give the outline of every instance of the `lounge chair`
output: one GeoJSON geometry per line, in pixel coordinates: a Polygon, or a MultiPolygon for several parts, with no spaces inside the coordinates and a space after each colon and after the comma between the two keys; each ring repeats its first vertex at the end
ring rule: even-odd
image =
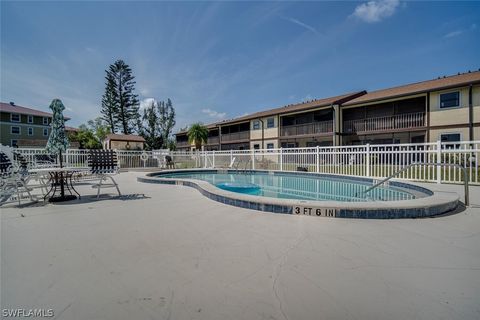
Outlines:
{"type": "Polygon", "coordinates": [[[91,187],[97,188],[97,198],[99,198],[101,188],[116,187],[119,197],[121,194],[118,185],[112,176],[119,173],[119,169],[117,159],[116,152],[112,150],[90,150],[88,157],[88,164],[91,173],[99,178],[99,182],[91,187]],[[111,180],[111,184],[104,183],[107,179],[107,178],[111,180]]]}

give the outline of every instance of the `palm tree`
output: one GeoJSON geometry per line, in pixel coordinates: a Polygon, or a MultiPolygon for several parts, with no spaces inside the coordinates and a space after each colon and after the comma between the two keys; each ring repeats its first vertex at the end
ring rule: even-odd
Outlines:
{"type": "Polygon", "coordinates": [[[208,129],[201,123],[193,123],[189,129],[187,134],[189,143],[194,143],[196,149],[200,151],[202,144],[207,142],[208,134],[208,129]]]}

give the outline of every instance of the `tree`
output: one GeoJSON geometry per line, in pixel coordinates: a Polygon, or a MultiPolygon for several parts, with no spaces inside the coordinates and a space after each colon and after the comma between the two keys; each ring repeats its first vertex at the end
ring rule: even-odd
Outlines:
{"type": "Polygon", "coordinates": [[[110,128],[108,124],[102,118],[98,117],[88,121],[87,125],[83,124],[79,126],[79,130],[76,132],[72,132],[69,136],[69,140],[77,142],[80,144],[80,149],[102,149],[102,144],[106,137],[110,132],[110,128]]]}
{"type": "Polygon", "coordinates": [[[201,149],[202,144],[207,142],[208,134],[208,129],[201,123],[195,123],[193,124],[192,124],[187,133],[189,143],[194,143],[195,146],[197,150],[201,149]]]}
{"type": "Polygon", "coordinates": [[[69,135],[69,139],[72,141],[78,142],[80,146],[79,148],[82,149],[101,149],[102,145],[98,138],[95,135],[93,131],[84,124],[83,124],[79,126],[79,130],[75,132],[73,132],[69,135]]]}
{"type": "Polygon", "coordinates": [[[104,140],[105,140],[107,135],[110,133],[112,133],[110,125],[107,124],[100,116],[96,118],[87,122],[88,126],[93,132],[95,136],[102,144],[104,140]]]}
{"type": "Polygon", "coordinates": [[[116,116],[118,112],[118,106],[117,102],[115,85],[115,81],[112,74],[107,71],[106,70],[107,74],[105,78],[106,80],[105,94],[102,97],[102,110],[101,108],[102,119],[105,120],[109,127],[111,132],[115,133],[117,127],[116,116]]]}
{"type": "Polygon", "coordinates": [[[175,116],[175,111],[172,103],[170,99],[167,99],[167,101],[162,101],[158,104],[159,120],[159,125],[161,136],[163,141],[162,148],[168,148],[167,142],[171,135],[172,130],[176,123],[175,116]]]}
{"type": "Polygon", "coordinates": [[[134,132],[134,126],[138,123],[139,115],[139,103],[138,96],[134,93],[135,89],[135,83],[131,68],[122,60],[116,60],[106,71],[106,86],[105,93],[102,99],[102,113],[114,134],[117,126],[123,134],[129,134],[134,132]]]}
{"type": "Polygon", "coordinates": [[[162,147],[163,141],[159,128],[159,118],[157,112],[157,103],[154,99],[153,101],[151,101],[149,106],[144,109],[144,113],[142,119],[143,120],[139,125],[139,131],[141,136],[144,137],[147,150],[159,149],[162,147]]]}

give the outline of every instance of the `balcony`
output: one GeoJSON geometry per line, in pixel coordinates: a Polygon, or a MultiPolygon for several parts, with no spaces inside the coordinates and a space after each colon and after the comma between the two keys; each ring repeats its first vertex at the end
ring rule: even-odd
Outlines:
{"type": "Polygon", "coordinates": [[[179,147],[190,147],[190,143],[187,141],[177,141],[176,144],[177,149],[179,147]]]}
{"type": "Polygon", "coordinates": [[[425,113],[421,112],[417,113],[402,114],[390,116],[345,121],[344,122],[343,131],[346,133],[356,133],[375,132],[396,130],[418,128],[425,126],[425,113]]]}
{"type": "Polygon", "coordinates": [[[215,144],[219,144],[219,137],[217,136],[215,137],[208,137],[207,141],[207,145],[215,144]]]}
{"type": "Polygon", "coordinates": [[[248,131],[243,131],[234,133],[226,134],[222,134],[221,136],[221,140],[223,144],[223,142],[240,141],[245,140],[249,140],[250,136],[250,132],[248,131]]]}
{"type": "Polygon", "coordinates": [[[288,126],[281,126],[281,136],[293,136],[312,135],[331,134],[333,131],[333,121],[329,120],[331,121],[326,121],[304,124],[288,126]]]}

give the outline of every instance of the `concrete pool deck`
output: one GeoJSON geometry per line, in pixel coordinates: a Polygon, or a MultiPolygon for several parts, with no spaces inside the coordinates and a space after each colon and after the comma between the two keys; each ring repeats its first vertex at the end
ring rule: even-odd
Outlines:
{"type": "MultiPolygon", "coordinates": [[[[78,201],[53,205],[34,205],[22,208],[4,207],[0,208],[1,308],[54,309],[55,319],[377,319],[480,319],[480,187],[470,187],[471,206],[460,213],[434,218],[390,220],[338,219],[275,214],[228,206],[208,199],[192,188],[172,185],[142,184],[135,179],[145,173],[127,172],[116,176],[124,197],[95,200],[89,195],[78,201]]],[[[458,192],[463,200],[462,186],[422,184],[433,190],[458,192]]],[[[80,193],[94,195],[95,190],[81,185],[80,193]]]]}

